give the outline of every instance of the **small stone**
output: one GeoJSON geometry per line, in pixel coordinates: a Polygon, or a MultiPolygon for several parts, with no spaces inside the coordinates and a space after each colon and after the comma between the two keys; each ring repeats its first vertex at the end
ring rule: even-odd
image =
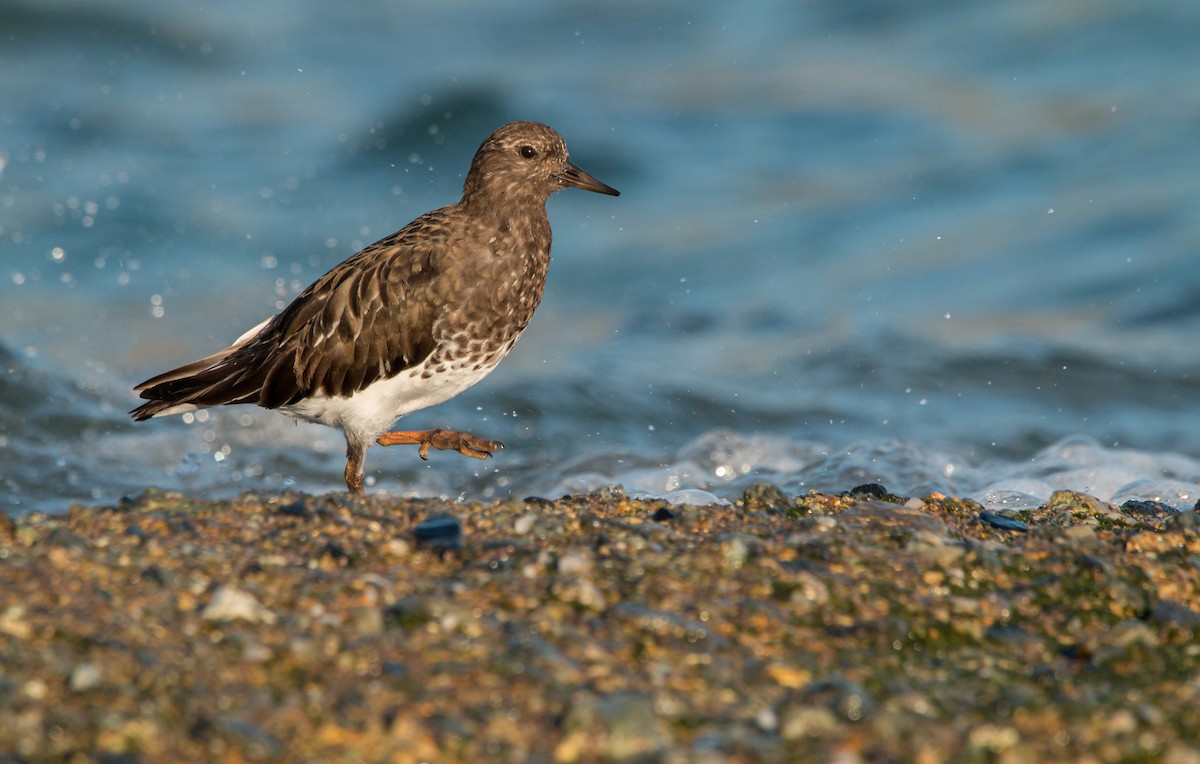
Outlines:
{"type": "Polygon", "coordinates": [[[651,516],[651,520],[658,522],[666,522],[672,520],[675,516],[675,512],[665,507],[659,507],[651,516]]]}
{"type": "Polygon", "coordinates": [[[103,677],[103,673],[100,667],[94,662],[83,662],[73,667],[68,680],[68,689],[78,692],[88,690],[99,686],[103,677]]]}
{"type": "Polygon", "coordinates": [[[800,694],[800,699],[807,705],[822,705],[840,717],[851,722],[859,722],[871,715],[874,709],[874,701],[862,685],[854,681],[835,676],[815,681],[806,686],[800,694]]]}
{"type": "Polygon", "coordinates": [[[33,636],[33,628],[25,618],[25,607],[20,605],[13,605],[0,614],[0,633],[18,639],[27,640],[33,636]]]}
{"type": "Polygon", "coordinates": [[[518,518],[514,524],[514,532],[518,535],[526,535],[532,530],[538,518],[537,514],[530,512],[518,518]]]}
{"type": "Polygon", "coordinates": [[[276,759],[282,755],[285,749],[282,743],[268,731],[250,722],[223,714],[213,720],[212,727],[220,736],[238,748],[245,751],[246,757],[252,760],[276,759]]]}
{"type": "Polygon", "coordinates": [[[224,621],[242,620],[254,623],[274,624],[276,618],[275,614],[263,605],[251,594],[235,587],[226,585],[219,588],[215,591],[210,601],[201,614],[204,620],[226,622],[224,621]]]}
{"type": "Polygon", "coordinates": [[[568,576],[557,579],[551,587],[551,592],[561,601],[577,605],[583,608],[598,612],[603,611],[607,606],[607,599],[597,585],[590,579],[578,576],[568,576]]]}
{"type": "Polygon", "coordinates": [[[379,608],[373,607],[360,607],[353,610],[351,616],[351,627],[358,636],[374,636],[383,632],[384,626],[383,614],[379,608]]]}
{"type": "Polygon", "coordinates": [[[665,724],[658,718],[652,698],[636,692],[620,692],[598,698],[590,694],[573,697],[564,722],[566,732],[593,733],[596,748],[585,752],[584,760],[633,761],[654,760],[671,746],[672,742],[665,724]]]}
{"type": "Polygon", "coordinates": [[[751,550],[749,545],[746,540],[738,536],[734,536],[724,541],[721,545],[721,549],[725,564],[728,568],[736,570],[742,567],[749,558],[751,550]]]}
{"type": "Polygon", "coordinates": [[[780,714],[779,733],[784,740],[792,741],[802,738],[810,738],[821,737],[830,733],[837,729],[838,721],[832,712],[825,707],[806,705],[790,705],[780,714]]]}
{"type": "Polygon", "coordinates": [[[560,575],[590,575],[594,567],[594,561],[590,556],[581,552],[572,551],[562,556],[557,560],[556,569],[560,575]]]}
{"type": "Polygon", "coordinates": [[[48,535],[45,542],[48,546],[53,546],[71,548],[82,548],[86,546],[86,543],[82,537],[69,529],[64,527],[55,527],[48,535]]]}

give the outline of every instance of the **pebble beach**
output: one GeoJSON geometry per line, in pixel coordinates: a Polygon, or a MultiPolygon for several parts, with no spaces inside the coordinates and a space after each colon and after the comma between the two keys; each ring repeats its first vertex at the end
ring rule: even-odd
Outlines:
{"type": "Polygon", "coordinates": [[[758,484],[729,505],[685,506],[629,498],[617,488],[552,501],[533,497],[482,504],[290,493],[211,501],[151,489],[111,506],[74,507],[67,514],[0,517],[0,756],[2,762],[334,761],[1003,762],[1200,761],[1200,517],[1145,501],[1112,506],[1082,493],[1058,492],[1040,509],[1000,514],[948,496],[902,497],[870,484],[843,494],[788,495],[772,484],[758,484]]]}

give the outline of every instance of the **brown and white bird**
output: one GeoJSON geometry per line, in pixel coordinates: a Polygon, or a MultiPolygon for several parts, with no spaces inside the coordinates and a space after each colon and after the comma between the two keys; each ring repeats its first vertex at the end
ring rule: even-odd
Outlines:
{"type": "Polygon", "coordinates": [[[347,445],[346,484],[351,493],[363,493],[365,451],[371,445],[418,445],[423,459],[431,447],[484,459],[503,445],[450,430],[388,431],[400,417],[447,400],[483,379],[515,345],[540,303],[550,258],[551,232],[544,204],[552,193],[570,186],[618,197],[619,192],[571,164],[562,136],[544,124],[517,121],[499,128],[483,142],[473,158],[460,201],[421,216],[397,232],[359,251],[311,285],[280,313],[251,329],[225,350],[144,381],[134,388],[146,402],[130,413],[136,421],[218,405],[248,403],[344,430],[347,445]]]}

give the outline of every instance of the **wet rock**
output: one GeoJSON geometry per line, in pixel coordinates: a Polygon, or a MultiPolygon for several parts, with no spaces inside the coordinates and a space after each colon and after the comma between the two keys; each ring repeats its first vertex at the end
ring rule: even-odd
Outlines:
{"type": "Polygon", "coordinates": [[[651,516],[651,520],[657,522],[668,522],[675,518],[675,512],[665,507],[659,507],[651,516]]]}
{"type": "Polygon", "coordinates": [[[783,512],[788,512],[794,509],[794,502],[778,486],[768,483],[755,483],[746,488],[743,494],[742,503],[746,509],[758,511],[771,510],[783,512]]]}
{"type": "Polygon", "coordinates": [[[979,518],[990,526],[1003,530],[1022,532],[1027,532],[1029,529],[1029,524],[1003,514],[987,511],[979,512],[979,518]]]}
{"type": "Polygon", "coordinates": [[[886,488],[882,485],[878,483],[867,483],[855,487],[846,493],[850,496],[868,497],[876,499],[884,499],[890,495],[886,488]]]}

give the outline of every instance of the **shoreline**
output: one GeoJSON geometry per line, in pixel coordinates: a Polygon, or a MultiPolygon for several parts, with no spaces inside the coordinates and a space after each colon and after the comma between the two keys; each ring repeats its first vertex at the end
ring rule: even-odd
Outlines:
{"type": "Polygon", "coordinates": [[[1115,507],[1083,494],[1059,491],[1040,509],[1002,516],[950,496],[899,497],[866,485],[859,493],[789,496],[766,484],[751,487],[734,506],[683,507],[626,498],[618,489],[553,501],[532,498],[463,505],[437,500],[288,493],[212,502],[152,489],[112,507],[73,507],[67,514],[0,517],[0,760],[63,759],[141,761],[706,761],[816,760],[867,761],[1200,760],[1200,516],[1144,502],[1115,507]]]}

